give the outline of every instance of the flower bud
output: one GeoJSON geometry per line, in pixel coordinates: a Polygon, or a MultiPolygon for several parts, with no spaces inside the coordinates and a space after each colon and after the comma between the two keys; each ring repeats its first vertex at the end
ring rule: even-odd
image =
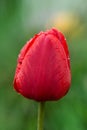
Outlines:
{"type": "Polygon", "coordinates": [[[70,87],[71,80],[70,65],[70,60],[69,53],[67,45],[66,40],[63,34],[55,29],[52,29],[45,32],[40,32],[40,33],[35,35],[32,39],[27,42],[22,49],[19,55],[18,60],[17,66],[14,79],[14,87],[18,93],[19,93],[25,97],[31,99],[38,101],[46,101],[57,100],[63,97],[68,91],[70,87]]]}

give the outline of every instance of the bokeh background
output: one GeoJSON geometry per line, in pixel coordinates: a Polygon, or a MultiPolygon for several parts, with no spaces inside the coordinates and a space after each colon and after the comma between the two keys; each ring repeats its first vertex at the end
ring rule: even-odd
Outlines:
{"type": "Polygon", "coordinates": [[[50,29],[52,27],[56,27],[65,34],[69,47],[71,57],[71,61],[72,83],[71,88],[69,92],[65,97],[60,100],[56,102],[46,102],[45,115],[44,130],[87,130],[87,1],[85,0],[42,0],[44,1],[38,0],[0,0],[0,130],[36,130],[37,122],[37,113],[38,103],[31,100],[26,99],[16,93],[13,88],[13,80],[16,64],[18,54],[23,45],[35,34],[42,30],[50,29]]]}

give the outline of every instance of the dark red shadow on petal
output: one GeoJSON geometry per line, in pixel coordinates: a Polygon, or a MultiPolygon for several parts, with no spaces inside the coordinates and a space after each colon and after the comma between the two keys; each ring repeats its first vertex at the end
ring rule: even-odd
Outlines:
{"type": "Polygon", "coordinates": [[[61,32],[56,30],[57,29],[52,29],[53,33],[60,41],[63,47],[66,54],[68,65],[70,69],[70,59],[69,52],[66,40],[64,36],[61,32]]]}

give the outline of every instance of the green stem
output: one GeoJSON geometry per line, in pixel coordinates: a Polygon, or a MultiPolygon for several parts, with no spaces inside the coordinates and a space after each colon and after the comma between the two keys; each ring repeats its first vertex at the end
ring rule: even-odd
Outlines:
{"type": "Polygon", "coordinates": [[[45,102],[40,102],[38,106],[38,117],[37,130],[43,130],[43,126],[44,118],[44,110],[45,102]]]}

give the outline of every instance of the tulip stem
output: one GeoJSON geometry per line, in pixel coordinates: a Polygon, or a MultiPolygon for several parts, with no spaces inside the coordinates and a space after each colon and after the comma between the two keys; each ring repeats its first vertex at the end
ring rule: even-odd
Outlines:
{"type": "Polygon", "coordinates": [[[37,130],[43,130],[43,126],[44,118],[44,110],[45,102],[40,102],[38,105],[38,119],[37,126],[37,130]]]}

